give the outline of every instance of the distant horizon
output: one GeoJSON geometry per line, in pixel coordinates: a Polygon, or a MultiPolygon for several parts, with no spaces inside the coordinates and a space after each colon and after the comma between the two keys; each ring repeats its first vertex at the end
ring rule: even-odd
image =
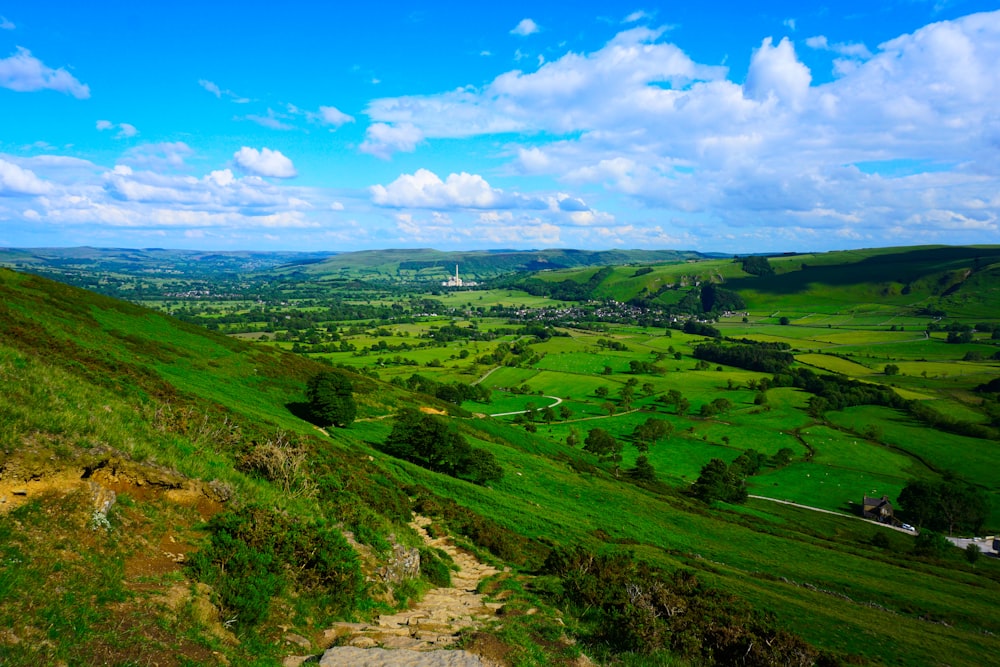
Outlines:
{"type": "Polygon", "coordinates": [[[386,252],[429,251],[443,253],[537,253],[553,251],[599,252],[671,252],[726,256],[772,255],[777,256],[818,254],[872,250],[932,247],[1000,247],[1000,243],[938,243],[848,247],[829,250],[784,250],[741,252],[698,250],[687,248],[587,248],[561,247],[513,248],[478,248],[444,249],[429,246],[368,248],[353,250],[313,249],[222,249],[198,247],[122,246],[79,245],[73,246],[0,246],[0,251],[50,251],[88,249],[102,251],[136,251],[191,252],[225,254],[253,253],[258,254],[276,253],[323,254],[335,255],[372,252],[386,252]]]}
{"type": "Polygon", "coordinates": [[[708,6],[650,0],[630,7],[593,0],[566,6],[552,2],[382,4],[376,16],[365,6],[216,2],[137,3],[108,0],[97,13],[84,4],[11,1],[0,7],[0,247],[158,247],[243,251],[325,247],[341,252],[416,246],[458,251],[483,246],[584,249],[685,248],[698,252],[764,253],[779,247],[825,251],[905,245],[990,243],[1000,238],[1000,115],[1000,12],[994,0],[796,3],[787,0],[708,6]]]}

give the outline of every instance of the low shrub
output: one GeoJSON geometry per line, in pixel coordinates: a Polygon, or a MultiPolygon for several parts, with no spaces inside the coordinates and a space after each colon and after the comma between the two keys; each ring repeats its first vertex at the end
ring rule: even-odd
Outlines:
{"type": "Polygon", "coordinates": [[[192,558],[189,567],[195,577],[213,587],[226,620],[230,620],[240,629],[252,627],[265,619],[272,599],[291,589],[301,597],[307,598],[331,615],[349,611],[356,605],[362,592],[363,580],[357,556],[340,532],[328,526],[294,519],[274,510],[255,506],[247,507],[217,515],[209,523],[210,543],[192,558]]]}

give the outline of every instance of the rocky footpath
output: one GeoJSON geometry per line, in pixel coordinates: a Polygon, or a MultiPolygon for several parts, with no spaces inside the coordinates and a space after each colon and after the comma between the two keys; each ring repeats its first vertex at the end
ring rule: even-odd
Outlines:
{"type": "MultiPolygon", "coordinates": [[[[484,601],[483,596],[476,592],[481,581],[498,573],[497,569],[483,563],[470,554],[455,547],[449,538],[432,538],[426,529],[431,520],[417,515],[411,525],[429,546],[438,548],[449,554],[459,569],[452,573],[452,586],[432,589],[414,607],[394,614],[382,615],[370,623],[338,623],[325,632],[325,645],[338,644],[324,652],[318,663],[325,667],[378,667],[399,665],[409,667],[490,667],[490,663],[469,652],[449,649],[457,640],[459,632],[465,628],[478,627],[495,617],[503,603],[484,601]]],[[[296,656],[285,659],[284,667],[297,667],[307,662],[315,664],[315,656],[296,656]]]]}

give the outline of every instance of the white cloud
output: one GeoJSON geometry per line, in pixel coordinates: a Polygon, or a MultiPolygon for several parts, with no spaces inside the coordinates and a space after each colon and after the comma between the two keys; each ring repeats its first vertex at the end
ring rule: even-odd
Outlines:
{"type": "Polygon", "coordinates": [[[423,132],[411,123],[401,123],[393,125],[385,123],[374,123],[367,128],[365,141],[360,146],[361,151],[383,159],[389,159],[394,152],[413,152],[418,144],[423,140],[424,136],[423,132]]]}
{"type": "Polygon", "coordinates": [[[626,24],[638,22],[647,19],[651,18],[649,14],[642,10],[638,10],[631,13],[624,18],[622,22],[626,24]]]}
{"type": "Polygon", "coordinates": [[[794,32],[796,29],[796,18],[787,18],[781,23],[787,27],[794,32]]]}
{"type": "Polygon", "coordinates": [[[413,174],[403,174],[387,186],[377,185],[370,188],[373,202],[380,206],[400,208],[468,208],[481,209],[504,208],[514,205],[515,200],[505,195],[503,191],[492,188],[481,176],[467,173],[451,173],[444,182],[434,173],[426,169],[419,169],[413,174]]]}
{"type": "Polygon", "coordinates": [[[347,123],[351,123],[355,122],[355,118],[347,114],[332,106],[319,106],[319,117],[324,124],[331,125],[336,129],[347,123]]]}
{"type": "Polygon", "coordinates": [[[527,36],[539,32],[539,27],[531,18],[524,18],[509,32],[512,34],[522,36],[527,36]]]}
{"type": "Polygon", "coordinates": [[[830,51],[849,58],[866,59],[871,58],[872,55],[868,48],[862,43],[829,43],[827,37],[823,35],[808,37],[805,42],[808,47],[815,50],[830,51]]]}
{"type": "Polygon", "coordinates": [[[184,166],[185,160],[193,155],[194,151],[185,142],[161,142],[157,143],[144,144],[131,148],[125,152],[122,158],[123,163],[136,167],[158,171],[179,169],[184,166]]]}
{"type": "Polygon", "coordinates": [[[754,52],[744,86],[746,92],[749,98],[759,101],[764,101],[771,97],[796,108],[801,104],[808,93],[811,81],[811,74],[808,68],[798,60],[791,42],[787,38],[783,38],[776,47],[772,45],[772,40],[769,36],[763,40],[761,47],[754,52]]]}
{"type": "Polygon", "coordinates": [[[0,86],[19,92],[30,92],[48,89],[71,95],[79,99],[89,98],[90,94],[89,87],[79,81],[63,68],[55,70],[47,66],[35,57],[26,49],[18,47],[16,53],[5,59],[0,59],[0,86]]]}
{"type": "Polygon", "coordinates": [[[346,210],[344,206],[341,202],[337,201],[336,201],[330,204],[330,209],[336,211],[341,211],[346,210]]]}
{"type": "Polygon", "coordinates": [[[234,161],[237,166],[249,173],[260,176],[286,179],[296,177],[297,173],[291,160],[278,151],[264,147],[259,151],[253,148],[244,146],[234,154],[234,161]]]}
{"type": "Polygon", "coordinates": [[[277,130],[286,131],[294,129],[295,127],[285,121],[291,117],[287,114],[276,112],[272,108],[267,108],[267,115],[263,116],[256,114],[250,114],[236,119],[248,120],[267,128],[277,130]]]}
{"type": "MultiPolygon", "coordinates": [[[[381,157],[437,139],[519,133],[506,149],[515,172],[556,178],[580,187],[597,186],[635,200],[658,214],[645,223],[667,219],[662,237],[737,246],[742,242],[771,247],[775,239],[814,245],[858,234],[868,242],[895,243],[891,229],[919,219],[927,239],[954,230],[956,242],[990,242],[985,230],[996,229],[1000,208],[1000,117],[995,106],[1000,90],[1000,11],[935,23],[882,44],[871,54],[863,44],[831,44],[822,36],[806,39],[806,47],[836,52],[837,79],[817,85],[789,39],[764,39],[753,55],[743,86],[730,79],[724,69],[697,64],[675,45],[660,42],[665,29],[634,28],[623,32],[593,53],[568,53],[533,72],[510,71],[481,88],[465,87],[437,94],[373,100],[366,112],[384,135],[405,127],[411,142],[377,143],[381,157]],[[879,176],[854,164],[904,168],[903,176],[879,176]]],[[[558,225],[590,224],[580,229],[613,229],[605,222],[564,211],[558,225]]],[[[640,238],[618,224],[615,238],[640,238]]]]}
{"type": "Polygon", "coordinates": [[[9,21],[6,17],[0,15],[0,29],[5,30],[13,30],[17,27],[13,22],[9,21]]]}
{"type": "Polygon", "coordinates": [[[204,89],[218,98],[225,96],[229,98],[231,102],[239,104],[245,104],[250,102],[251,100],[228,89],[222,89],[215,83],[209,80],[201,79],[197,83],[204,89]]]}
{"type": "Polygon", "coordinates": [[[52,191],[52,185],[41,179],[33,172],[0,158],[0,196],[9,195],[42,195],[52,191]]]}
{"type": "Polygon", "coordinates": [[[203,79],[200,79],[198,82],[200,86],[217,97],[217,98],[221,98],[222,92],[218,85],[211,81],[203,79]]]}
{"type": "Polygon", "coordinates": [[[104,131],[116,129],[120,130],[116,136],[118,138],[131,138],[138,134],[138,131],[136,127],[128,123],[115,124],[107,120],[98,120],[96,123],[96,129],[99,131],[104,131]]]}
{"type": "Polygon", "coordinates": [[[724,76],[725,68],[698,65],[674,45],[655,42],[665,31],[638,27],[621,33],[600,51],[585,55],[571,53],[545,64],[532,74],[516,70],[502,74],[481,90],[467,87],[436,95],[375,99],[366,111],[375,123],[369,129],[368,142],[382,158],[397,150],[412,151],[423,138],[463,137],[509,132],[567,132],[621,126],[661,125],[677,111],[676,105],[687,97],[682,89],[699,81],[714,80],[724,76]],[[372,134],[391,137],[396,129],[410,141],[378,141],[372,134]]]}

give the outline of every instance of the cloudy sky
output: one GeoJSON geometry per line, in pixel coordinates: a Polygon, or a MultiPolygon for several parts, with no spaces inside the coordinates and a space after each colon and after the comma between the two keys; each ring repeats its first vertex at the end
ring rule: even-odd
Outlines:
{"type": "Polygon", "coordinates": [[[973,0],[701,3],[532,2],[338,3],[237,1],[0,2],[0,247],[68,246],[339,250],[393,247],[480,248],[670,248],[725,252],[808,250],[928,243],[1000,243],[1000,3],[973,0]]]}

